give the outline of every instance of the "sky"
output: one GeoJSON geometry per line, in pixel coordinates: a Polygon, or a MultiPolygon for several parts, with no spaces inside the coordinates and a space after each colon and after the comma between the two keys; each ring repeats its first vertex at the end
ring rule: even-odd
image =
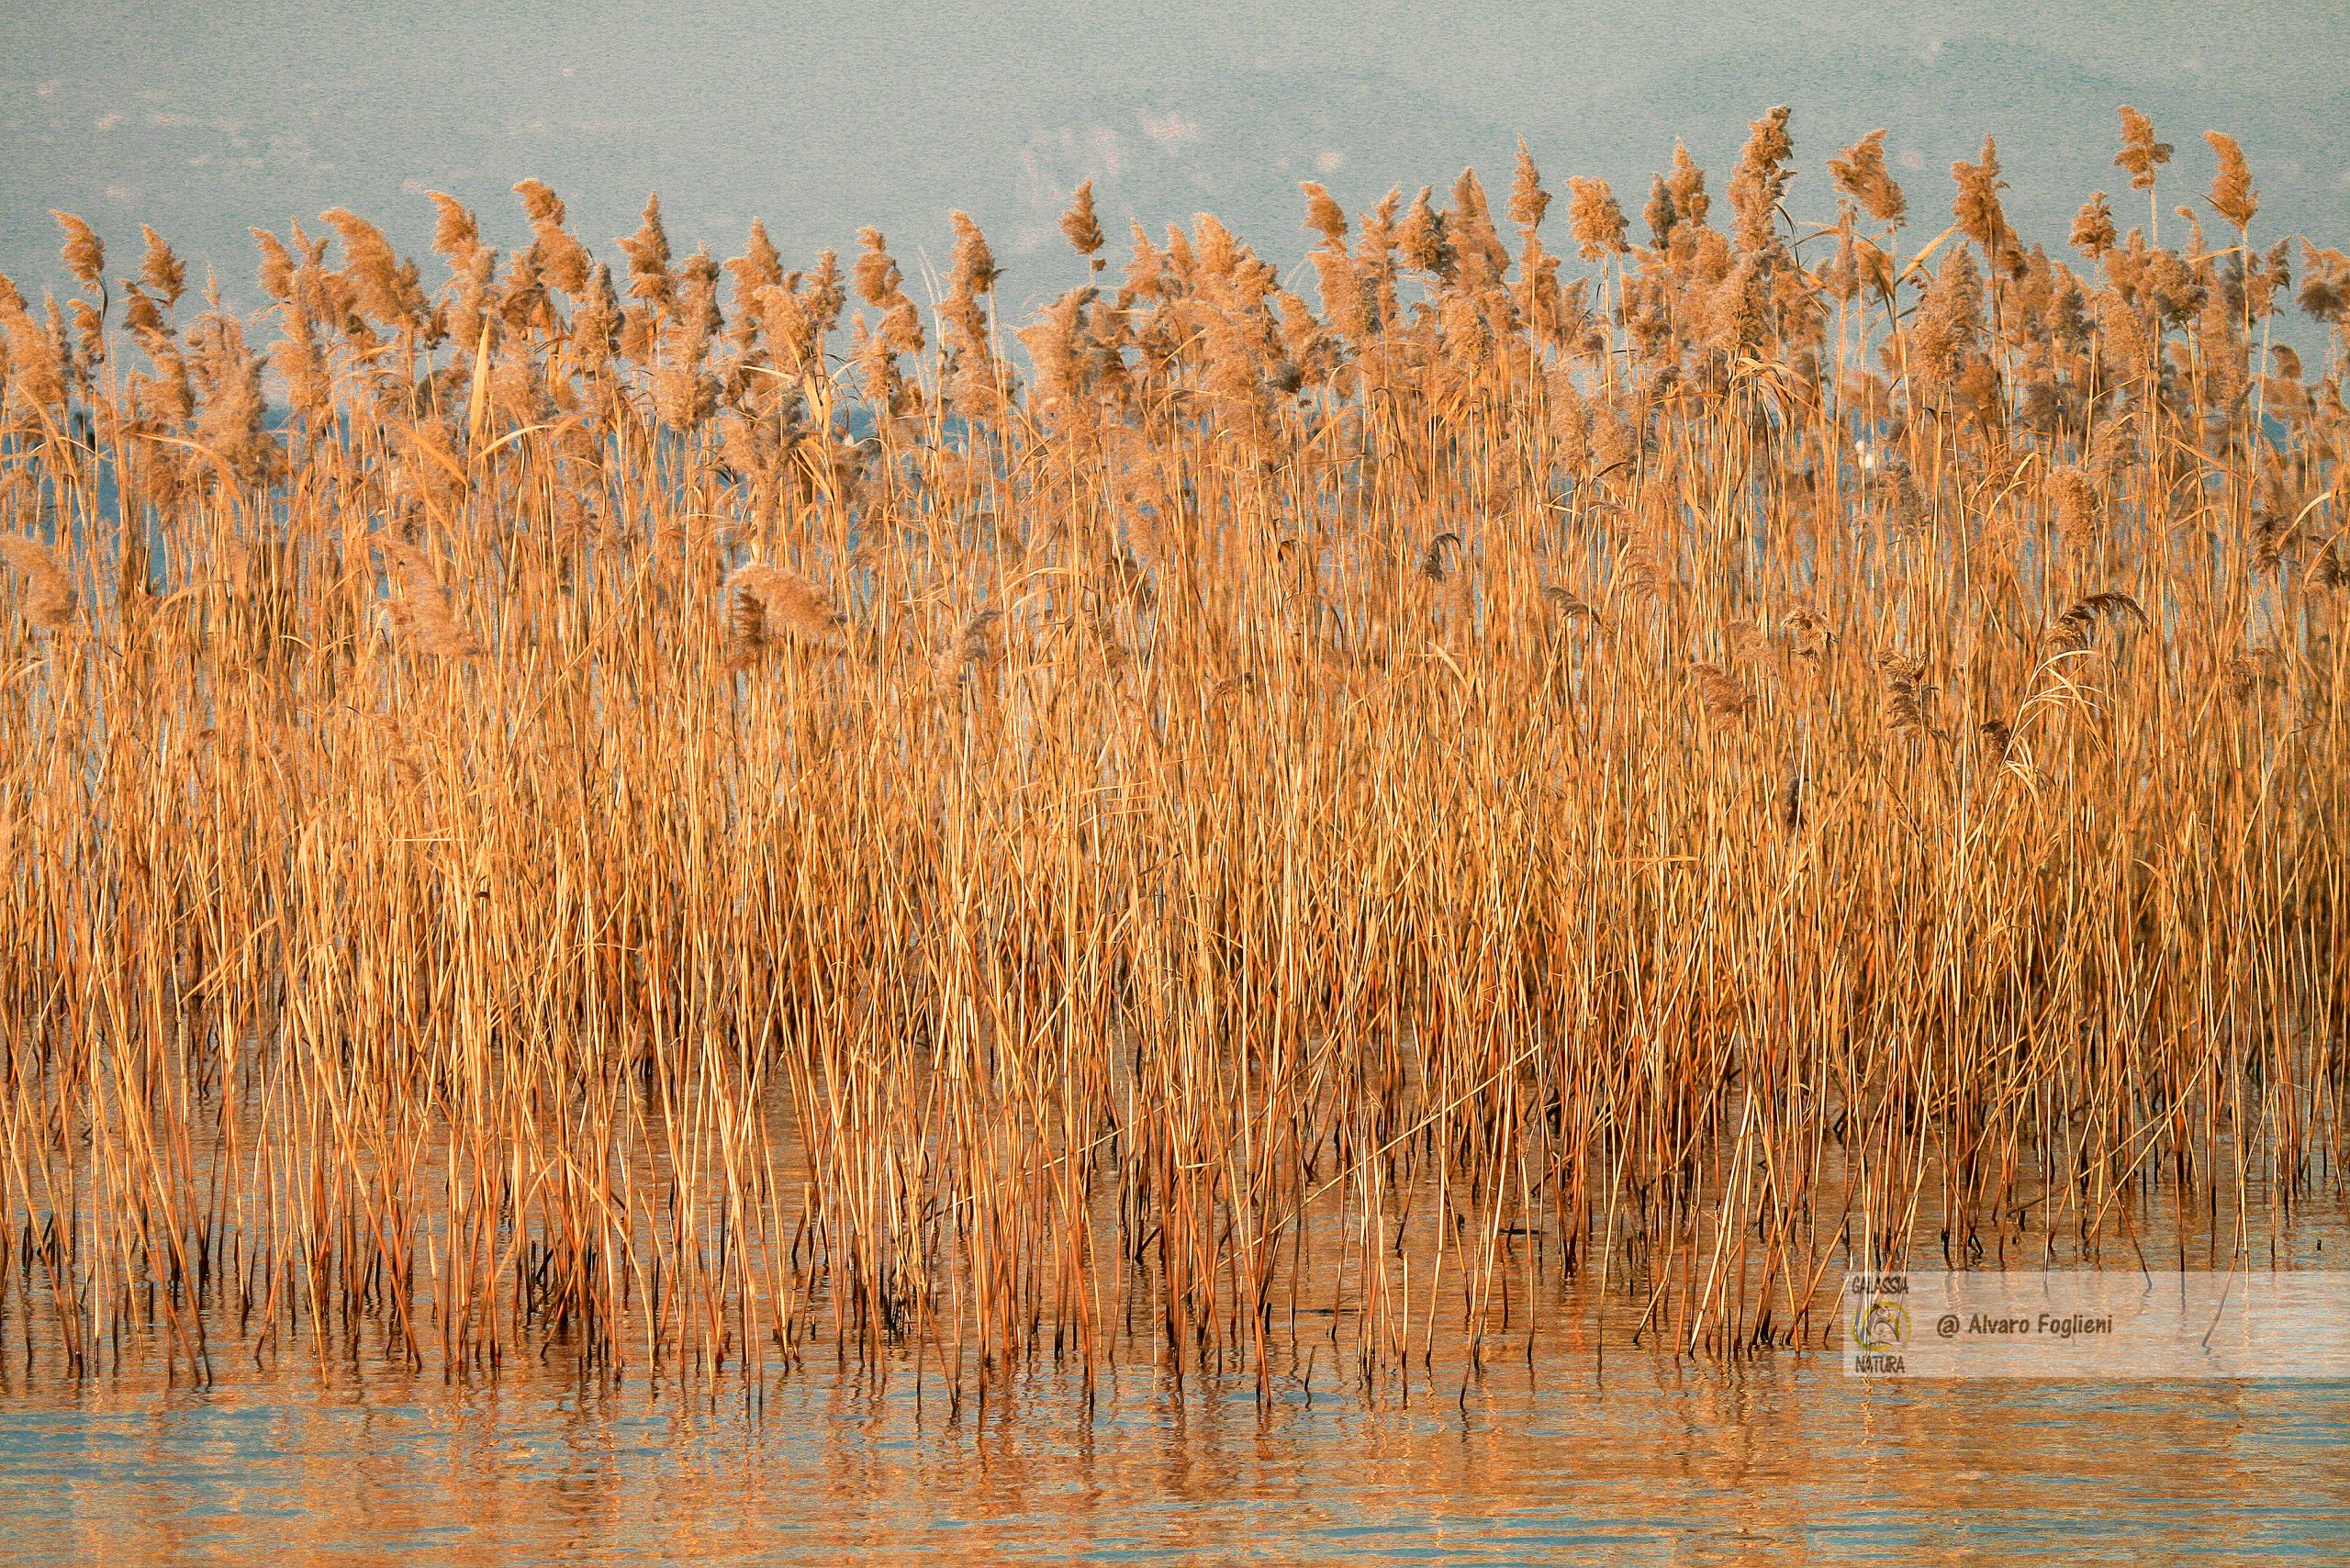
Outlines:
{"type": "Polygon", "coordinates": [[[755,216],[794,263],[879,225],[912,276],[946,263],[951,209],[968,209],[990,233],[1015,308],[1080,280],[1054,223],[1077,180],[1091,176],[1119,260],[1129,217],[1157,227],[1211,210],[1277,263],[1303,255],[1301,179],[1320,179],[1358,212],[1393,185],[1446,187],[1465,164],[1502,192],[1522,136],[1555,192],[1571,174],[1607,177],[1632,213],[1682,138],[1722,189],[1749,120],[1776,102],[1795,106],[1797,217],[1832,218],[1828,155],[1878,126],[1924,235],[1947,222],[1949,164],[1996,135],[2018,230],[2055,247],[2089,189],[2122,190],[2115,106],[2135,104],[2177,148],[2163,206],[2199,198],[2212,170],[2204,129],[2239,136],[2265,197],[2255,238],[2304,231],[2326,244],[2350,243],[2350,6],[2117,4],[1664,6],[1542,5],[1282,4],[751,5],[326,3],[300,5],[0,1],[9,47],[0,61],[0,267],[30,294],[63,286],[50,207],[85,216],[110,243],[110,273],[132,271],[144,221],[247,308],[257,302],[249,230],[350,206],[421,256],[437,188],[476,206],[493,241],[527,237],[512,184],[534,175],[566,198],[576,231],[602,255],[657,188],[674,245],[733,255],[755,216]]]}

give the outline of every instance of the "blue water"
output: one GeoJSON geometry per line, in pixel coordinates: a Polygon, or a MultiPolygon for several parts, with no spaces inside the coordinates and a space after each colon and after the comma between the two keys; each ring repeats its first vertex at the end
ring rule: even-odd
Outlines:
{"type": "Polygon", "coordinates": [[[1523,1368],[1376,1412],[1325,1392],[1309,1408],[1296,1389],[1262,1411],[1248,1393],[1179,1400],[1132,1372],[1087,1409],[1065,1384],[1042,1383],[950,1420],[934,1386],[918,1420],[908,1378],[874,1396],[818,1378],[773,1384],[755,1418],[735,1386],[711,1406],[644,1389],[595,1395],[535,1384],[463,1394],[384,1373],[175,1392],[0,1400],[0,1557],[28,1561],[394,1553],[432,1560],[822,1561],[843,1554],[1039,1561],[1523,1562],[2129,1562],[2185,1560],[2341,1562],[2350,1547],[2350,1386],[2335,1384],[1867,1384],[1845,1380],[1832,1359],[1685,1372],[1639,1358],[1527,1383],[1523,1368]]]}

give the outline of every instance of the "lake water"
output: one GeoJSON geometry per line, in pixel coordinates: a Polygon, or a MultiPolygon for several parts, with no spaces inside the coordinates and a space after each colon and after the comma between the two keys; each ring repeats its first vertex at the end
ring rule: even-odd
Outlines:
{"type": "Polygon", "coordinates": [[[1140,1377],[1085,1406],[1069,1387],[1041,1381],[953,1420],[933,1393],[918,1419],[909,1378],[877,1394],[819,1378],[776,1384],[754,1420],[736,1389],[716,1407],[640,1387],[602,1394],[514,1377],[497,1392],[460,1393],[378,1369],[226,1383],[206,1394],[110,1386],[71,1398],[0,1395],[0,1556],[28,1561],[325,1557],[354,1548],[428,1561],[822,1561],[845,1552],[899,1558],[1501,1562],[2138,1562],[2183,1557],[2338,1562],[2350,1549],[2350,1386],[2307,1384],[1871,1384],[1845,1380],[1832,1358],[1695,1369],[1629,1356],[1606,1368],[1549,1369],[1530,1387],[1523,1367],[1384,1409],[1292,1391],[1262,1409],[1248,1391],[1177,1398],[1140,1377]]]}
{"type": "MultiPolygon", "coordinates": [[[[2350,1556],[2350,1381],[1875,1381],[1845,1374],[1841,1328],[1813,1328],[1808,1350],[1678,1358],[1636,1337],[1642,1290],[1596,1294],[1550,1274],[1535,1296],[1536,1354],[1518,1338],[1475,1374],[1448,1313],[1430,1319],[1429,1355],[1362,1379],[1344,1374],[1359,1316],[1274,1315],[1276,1373],[1263,1400],[1245,1368],[1167,1378],[1151,1315],[1112,1310],[1092,1389],[1042,1350],[1019,1372],[946,1398],[939,1351],[898,1350],[867,1365],[820,1333],[795,1369],[705,1379],[587,1376],[554,1344],[456,1383],[388,1358],[382,1324],[319,1354],[303,1331],[260,1351],[218,1313],[208,1384],[164,1374],[153,1335],[127,1334],[106,1373],[77,1383],[61,1377],[51,1317],[19,1292],[0,1307],[0,1561],[182,1561],[392,1555],[433,1562],[753,1562],[986,1557],[987,1561],[2138,1562],[2194,1557],[2329,1563],[2350,1556]]],[[[2311,1282],[2333,1280],[2350,1234],[2331,1189],[2313,1192],[2296,1223],[2251,1248],[2311,1282]]],[[[2145,1256],[2224,1269],[2205,1238],[2178,1251],[2155,1206],[2138,1233],[2145,1256]]],[[[2101,1261],[2126,1270],[2137,1253],[2121,1241],[2101,1261]]]]}
{"type": "Polygon", "coordinates": [[[0,1399],[0,1494],[8,1499],[6,1556],[62,1561],[330,1554],[352,1542],[427,1561],[819,1561],[839,1553],[1078,1561],[1181,1557],[1268,1561],[1876,1561],[1881,1563],[2287,1559],[2337,1562],[2350,1542],[2350,1389],[2279,1384],[1915,1384],[1897,1389],[1848,1383],[1832,1361],[1702,1372],[1632,1358],[1609,1371],[1491,1376],[1459,1400],[1450,1388],[1407,1409],[1369,1410],[1343,1399],[1175,1399],[1141,1383],[1085,1409],[1066,1387],[1041,1387],[949,1423],[934,1398],[920,1421],[902,1382],[884,1397],[803,1382],[771,1391],[760,1419],[637,1389],[611,1397],[510,1383],[497,1394],[460,1394],[381,1372],[162,1394],[118,1388],[70,1399],[0,1399]]]}

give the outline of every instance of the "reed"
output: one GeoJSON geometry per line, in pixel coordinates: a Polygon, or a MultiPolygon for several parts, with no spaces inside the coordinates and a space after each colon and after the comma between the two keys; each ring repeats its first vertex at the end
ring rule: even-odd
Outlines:
{"type": "MultiPolygon", "coordinates": [[[[1729,179],[1727,231],[1684,149],[1651,191],[1642,243],[1603,181],[1571,181],[1572,276],[1541,230],[1550,197],[1522,147],[1502,237],[1476,177],[1358,217],[1307,185],[1315,304],[1214,219],[1133,239],[1117,274],[1088,187],[1070,207],[1071,286],[1008,342],[989,243],[968,217],[927,320],[879,234],[792,271],[756,228],[738,258],[675,254],[655,200],[613,268],[527,180],[528,246],[501,255],[460,203],[438,196],[438,285],[353,213],[258,238],[265,311],[234,315],[150,233],[137,278],[108,278],[99,235],[62,218],[75,297],[40,311],[0,286],[0,1334],[24,1339],[23,1375],[95,1377],[140,1357],[207,1377],[226,1360],[373,1350],[472,1378],[524,1355],[753,1382],[812,1352],[968,1391],[1038,1361],[1281,1380],[1340,1360],[1370,1385],[1535,1350],[1567,1297],[1618,1305],[1640,1342],[1713,1358],[1823,1341],[1822,1282],[1847,1263],[2040,1261],[2147,1246],[2262,1264],[2304,1205],[2340,1204],[2350,916],[2344,519],[2350,261],[2261,235],[2243,153],[2215,134],[2221,236],[2170,250],[2091,198],[2065,261],[2009,227],[1989,141],[1932,233],[1866,138],[1806,197],[1785,110],[1771,111],[1729,179]],[[2311,363],[2273,343],[2297,277],[2311,363]]],[[[2120,166],[2151,194],[2172,151],[2129,109],[2120,166]]]]}

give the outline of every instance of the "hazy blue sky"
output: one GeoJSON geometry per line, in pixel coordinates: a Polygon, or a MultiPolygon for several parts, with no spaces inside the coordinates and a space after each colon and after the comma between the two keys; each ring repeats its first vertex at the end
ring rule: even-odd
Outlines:
{"type": "Polygon", "coordinates": [[[143,219],[252,299],[249,229],[351,205],[421,252],[434,187],[477,204],[495,236],[522,232],[508,187],[526,174],[546,179],[568,200],[576,230],[601,252],[657,186],[675,241],[731,255],[754,215],[799,259],[878,222],[904,258],[945,258],[950,207],[977,215],[1010,268],[1009,296],[1032,299],[1075,278],[1052,222],[1077,179],[1094,176],[1106,226],[1216,211],[1269,255],[1290,260],[1302,249],[1296,181],[1318,176],[1358,210],[1393,184],[1445,183],[1471,162],[1504,187],[1516,139],[1524,135],[1555,189],[1570,173],[1606,175],[1633,211],[1680,135],[1720,181],[1753,114],[1781,100],[1796,106],[1797,212],[1832,213],[1823,161],[1859,132],[1882,125],[1921,221],[1945,221],[1949,162],[1998,135],[2019,227],[2052,243],[2087,189],[2115,186],[2116,103],[2136,103],[2179,148],[2168,198],[2199,197],[2210,172],[2203,129],[2238,133],[2266,196],[2260,230],[2350,241],[2350,6],[2117,4],[1663,6],[1209,4],[1137,6],[1080,4],[807,6],[553,4],[34,4],[0,0],[9,47],[0,60],[0,267],[31,288],[55,285],[53,207],[96,223],[128,272],[143,219]]]}

